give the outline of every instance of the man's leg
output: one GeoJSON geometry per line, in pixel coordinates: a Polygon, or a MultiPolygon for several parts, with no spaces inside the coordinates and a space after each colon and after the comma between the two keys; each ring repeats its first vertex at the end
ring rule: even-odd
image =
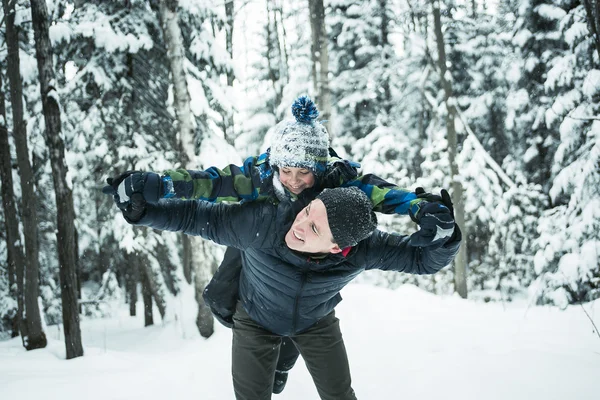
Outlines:
{"type": "Polygon", "coordinates": [[[247,314],[239,302],[234,317],[232,355],[232,372],[235,395],[237,400],[266,400],[271,399],[274,374],[280,347],[281,337],[266,330],[252,320],[247,314]]]}
{"type": "Polygon", "coordinates": [[[292,337],[304,359],[322,400],[357,400],[351,385],[351,379],[347,355],[339,325],[339,320],[335,317],[336,313],[332,312],[305,332],[292,337]]]}
{"type": "Polygon", "coordinates": [[[278,394],[282,392],[286,384],[289,372],[295,364],[299,356],[299,352],[292,340],[288,337],[282,337],[281,345],[275,373],[273,388],[273,393],[278,394]]]}

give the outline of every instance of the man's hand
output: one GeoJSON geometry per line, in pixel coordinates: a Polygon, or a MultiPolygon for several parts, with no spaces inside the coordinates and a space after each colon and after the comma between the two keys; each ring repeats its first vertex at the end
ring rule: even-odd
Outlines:
{"type": "Polygon", "coordinates": [[[441,192],[441,196],[426,194],[422,188],[418,188],[415,192],[417,195],[427,199],[419,203],[419,209],[416,214],[410,213],[412,219],[419,224],[421,230],[411,235],[409,244],[416,247],[424,247],[434,245],[442,244],[448,241],[453,236],[455,226],[452,202],[448,192],[444,188],[441,192]]]}

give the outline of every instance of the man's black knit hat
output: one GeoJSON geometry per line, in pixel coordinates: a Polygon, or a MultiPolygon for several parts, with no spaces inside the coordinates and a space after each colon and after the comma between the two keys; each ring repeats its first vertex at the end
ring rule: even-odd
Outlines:
{"type": "Polygon", "coordinates": [[[377,228],[377,219],[372,209],[373,205],[368,198],[365,193],[356,187],[346,187],[344,188],[325,189],[317,198],[321,200],[325,206],[329,224],[335,243],[342,249],[353,246],[370,235],[377,228]]]}

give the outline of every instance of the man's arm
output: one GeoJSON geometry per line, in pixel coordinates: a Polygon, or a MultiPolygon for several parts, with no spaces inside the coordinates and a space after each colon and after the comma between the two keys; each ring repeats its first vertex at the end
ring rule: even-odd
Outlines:
{"type": "Polygon", "coordinates": [[[433,274],[450,264],[458,252],[462,235],[456,224],[453,235],[447,242],[425,247],[414,247],[409,244],[410,236],[403,236],[395,234],[391,234],[376,230],[370,238],[362,242],[358,251],[365,252],[365,269],[373,269],[390,270],[415,274],[433,274]]]}
{"type": "Polygon", "coordinates": [[[126,218],[133,225],[145,226],[160,230],[179,232],[195,236],[200,236],[219,244],[244,249],[251,247],[262,247],[268,236],[267,233],[273,219],[275,208],[268,204],[253,204],[237,205],[213,204],[208,202],[188,200],[190,201],[165,201],[155,205],[146,204],[144,213],[139,221],[132,221],[126,218]]]}

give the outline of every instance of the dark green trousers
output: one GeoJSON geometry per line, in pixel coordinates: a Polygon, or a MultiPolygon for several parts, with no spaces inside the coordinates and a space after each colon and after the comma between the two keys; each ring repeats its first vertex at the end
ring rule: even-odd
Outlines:
{"type": "MultiPolygon", "coordinates": [[[[271,398],[274,375],[277,363],[282,336],[274,334],[262,327],[251,319],[239,302],[234,316],[232,358],[232,370],[234,389],[237,400],[266,400],[271,398]]],[[[314,381],[321,400],[357,400],[351,385],[351,378],[347,355],[339,325],[339,321],[332,312],[303,333],[289,337],[294,343],[300,352],[314,381]]]]}

